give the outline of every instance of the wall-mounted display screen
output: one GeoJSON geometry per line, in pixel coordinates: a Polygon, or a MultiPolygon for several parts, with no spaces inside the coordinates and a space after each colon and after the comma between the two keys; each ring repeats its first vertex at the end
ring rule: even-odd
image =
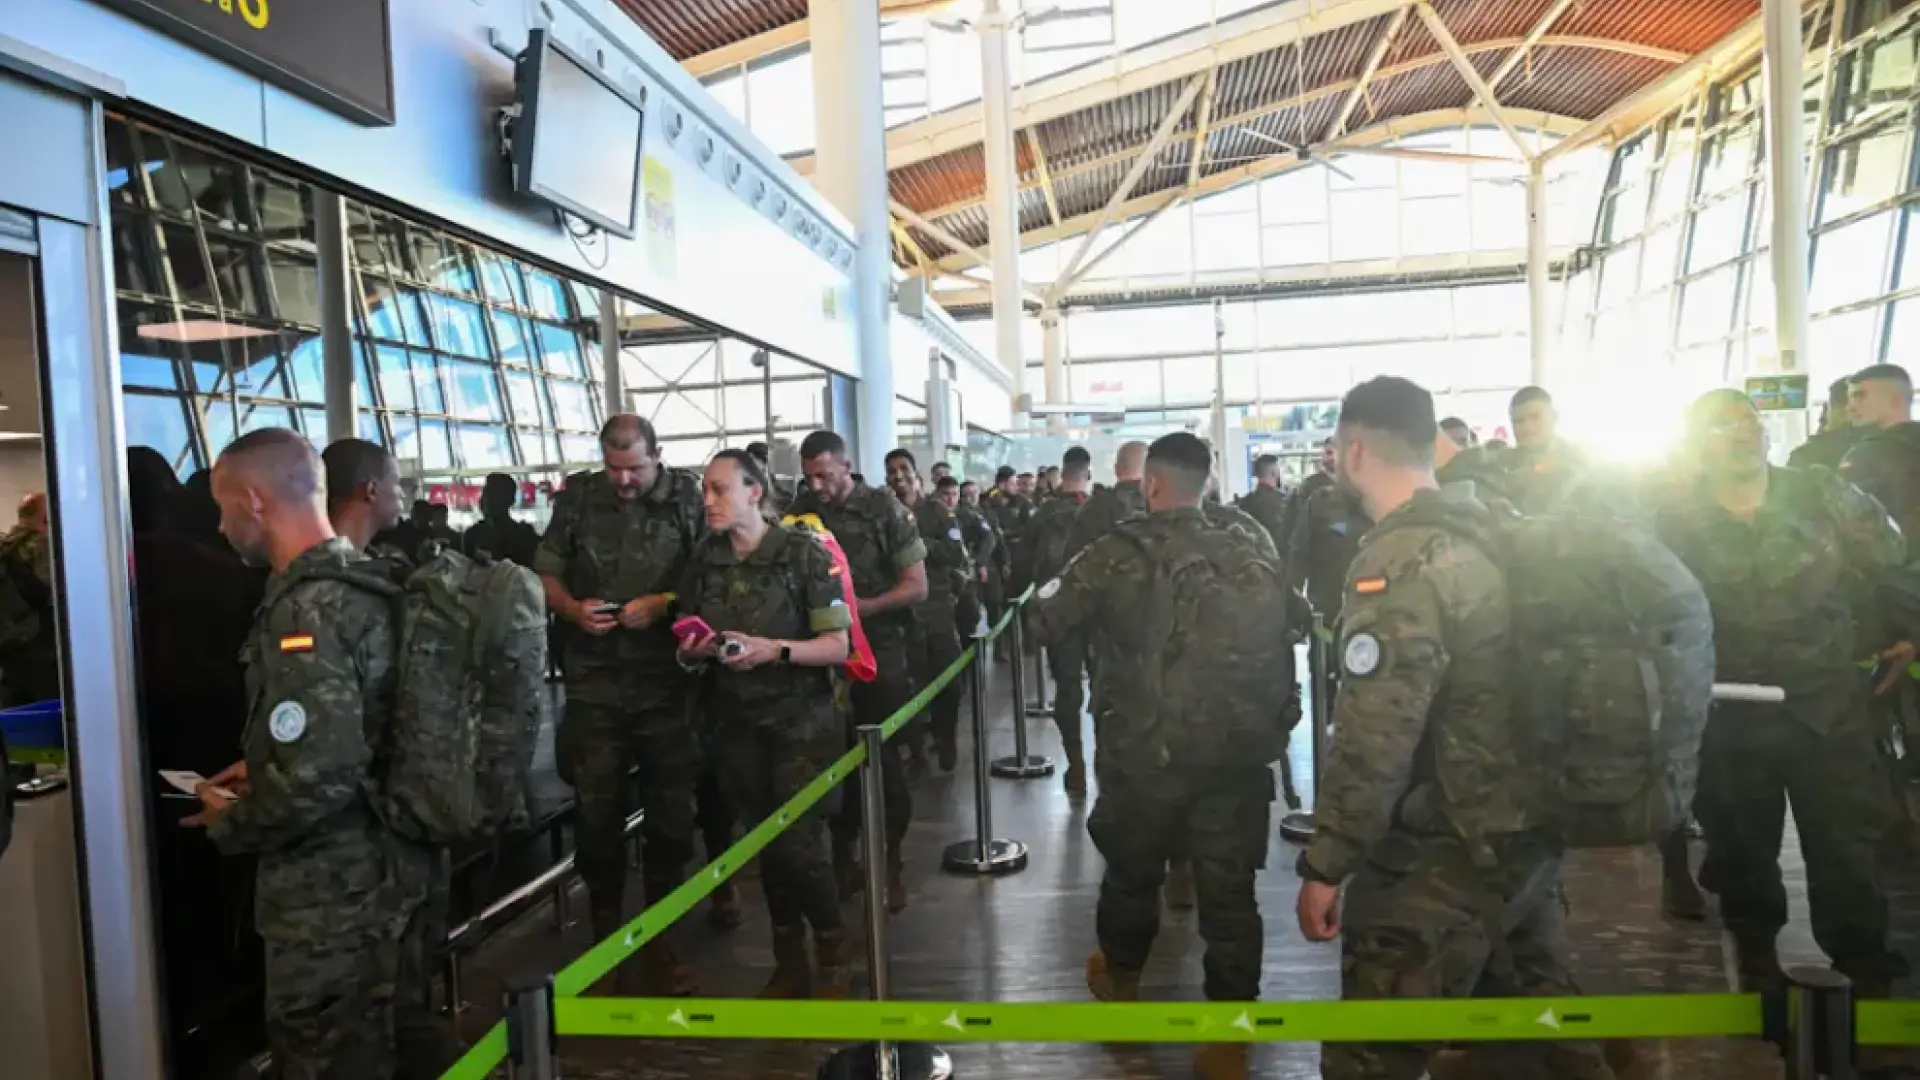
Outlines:
{"type": "Polygon", "coordinates": [[[615,83],[596,66],[555,41],[545,29],[533,29],[516,71],[522,112],[516,121],[513,135],[515,187],[523,194],[538,198],[621,237],[634,236],[644,115],[640,99],[615,83]]]}

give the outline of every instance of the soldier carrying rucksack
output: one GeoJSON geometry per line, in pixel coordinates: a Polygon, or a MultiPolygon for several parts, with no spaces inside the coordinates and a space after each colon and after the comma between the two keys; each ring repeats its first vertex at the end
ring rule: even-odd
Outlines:
{"type": "MultiPolygon", "coordinates": [[[[1331,753],[1323,766],[1313,842],[1300,859],[1299,924],[1310,941],[1342,940],[1342,995],[1348,1001],[1414,992],[1450,997],[1564,996],[1572,993],[1560,899],[1561,852],[1574,828],[1631,843],[1635,814],[1670,819],[1671,788],[1691,781],[1684,766],[1669,767],[1645,714],[1654,704],[1644,683],[1617,728],[1596,728],[1578,719],[1588,703],[1575,676],[1585,660],[1613,670],[1614,656],[1642,651],[1608,636],[1587,642],[1556,624],[1552,638],[1527,643],[1527,628],[1552,613],[1523,609],[1542,542],[1514,535],[1463,486],[1439,490],[1432,465],[1437,429],[1430,394],[1404,379],[1376,378],[1353,389],[1343,403],[1338,434],[1338,478],[1375,522],[1351,567],[1335,661],[1343,673],[1331,753]],[[1639,759],[1612,779],[1573,771],[1579,751],[1635,739],[1639,759]],[[1523,658],[1560,658],[1560,667],[1533,684],[1523,658]]],[[[1592,1042],[1477,1045],[1469,1054],[1481,1075],[1607,1080],[1613,1074],[1592,1042]]],[[[1328,1080],[1422,1073],[1431,1048],[1413,1043],[1328,1043],[1321,1064],[1328,1080]]]]}

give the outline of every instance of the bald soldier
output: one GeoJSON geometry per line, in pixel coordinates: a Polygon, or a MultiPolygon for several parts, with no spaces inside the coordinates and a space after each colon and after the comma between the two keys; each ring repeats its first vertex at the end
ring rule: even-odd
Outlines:
{"type": "Polygon", "coordinates": [[[431,1007],[424,935],[418,930],[433,857],[382,825],[369,800],[379,782],[396,681],[394,628],[388,599],[338,577],[368,561],[330,527],[320,457],[302,435],[276,427],[247,434],[227,448],[213,469],[212,492],[221,509],[221,531],[244,560],[273,570],[244,653],[250,709],[242,760],[199,787],[202,810],[186,824],[204,826],[223,854],[257,856],[254,922],[265,944],[266,1030],[278,1075],[293,1080],[436,1076],[449,1062],[440,1056],[451,1038],[431,1007]]]}
{"type": "MultiPolygon", "coordinates": [[[[1564,996],[1576,992],[1566,970],[1558,848],[1537,829],[1524,797],[1529,785],[1509,704],[1509,618],[1505,577],[1488,552],[1499,548],[1494,519],[1463,487],[1440,492],[1434,475],[1435,423],[1431,395],[1407,380],[1382,376],[1356,387],[1345,397],[1337,431],[1337,481],[1376,522],[1351,565],[1336,656],[1344,676],[1335,705],[1334,742],[1317,791],[1317,831],[1300,861],[1299,928],[1312,942],[1343,938],[1343,999],[1564,996]]],[[[1596,1044],[1519,1043],[1477,1047],[1467,1055],[1481,1075],[1509,1080],[1604,1080],[1613,1076],[1596,1044]]],[[[1327,1043],[1321,1065],[1326,1080],[1416,1080],[1427,1073],[1429,1047],[1412,1043],[1327,1043]]]]}
{"type": "Polygon", "coordinates": [[[47,498],[45,492],[32,492],[22,497],[17,506],[17,524],[0,539],[0,699],[0,705],[17,706],[58,698],[61,694],[54,610],[56,594],[49,544],[47,498]]]}

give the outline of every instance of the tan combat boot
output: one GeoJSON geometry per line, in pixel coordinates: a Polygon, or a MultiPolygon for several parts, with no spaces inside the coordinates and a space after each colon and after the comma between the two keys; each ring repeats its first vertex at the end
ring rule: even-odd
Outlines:
{"type": "Polygon", "coordinates": [[[1194,1054],[1194,1068],[1198,1080],[1246,1080],[1249,1075],[1249,1047],[1244,1044],[1212,1044],[1199,1047],[1194,1054]]]}
{"type": "Polygon", "coordinates": [[[1140,973],[1120,971],[1110,968],[1104,951],[1097,949],[1089,956],[1086,966],[1086,980],[1088,988],[1095,998],[1103,1002],[1137,1002],[1139,998],[1140,973]]]}
{"type": "Polygon", "coordinates": [[[696,996],[697,982],[691,969],[680,960],[672,946],[666,942],[654,941],[641,949],[641,983],[643,996],[656,998],[696,996]]]}
{"type": "Polygon", "coordinates": [[[1067,766],[1064,773],[1063,786],[1067,794],[1074,797],[1081,797],[1087,795],[1088,787],[1084,756],[1081,744],[1077,741],[1063,745],[1064,754],[1067,760],[1067,766]]]}
{"type": "Polygon", "coordinates": [[[851,976],[848,955],[848,940],[845,931],[828,931],[815,934],[815,967],[813,981],[814,998],[826,1000],[840,1000],[849,997],[851,976]]]}
{"type": "Polygon", "coordinates": [[[806,944],[805,929],[775,929],[773,948],[776,967],[758,996],[763,999],[804,999],[811,996],[813,989],[806,944]]]}

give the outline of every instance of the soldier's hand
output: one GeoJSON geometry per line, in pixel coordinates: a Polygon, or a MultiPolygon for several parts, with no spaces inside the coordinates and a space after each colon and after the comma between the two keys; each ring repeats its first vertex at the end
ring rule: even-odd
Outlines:
{"type": "Polygon", "coordinates": [[[628,629],[644,629],[663,617],[668,610],[669,602],[665,595],[651,595],[637,598],[625,606],[618,615],[618,622],[621,627],[628,629]]]}
{"type": "Polygon", "coordinates": [[[209,781],[203,781],[196,786],[195,793],[202,805],[200,812],[182,820],[181,824],[186,827],[210,827],[231,807],[232,802],[218,791],[215,784],[209,781]]]}
{"type": "Polygon", "coordinates": [[[242,797],[250,794],[250,783],[247,763],[243,760],[230,766],[204,782],[209,786],[231,792],[242,797]]]}
{"type": "Polygon", "coordinates": [[[727,637],[727,647],[721,651],[721,662],[733,670],[749,670],[778,659],[780,647],[770,639],[730,633],[727,637]]]}
{"type": "Polygon", "coordinates": [[[1896,688],[1907,675],[1909,667],[1915,662],[1917,652],[1914,642],[1901,641],[1881,652],[1879,656],[1885,670],[1876,690],[1877,694],[1885,694],[1896,688]]]}
{"type": "Polygon", "coordinates": [[[607,634],[619,624],[615,617],[598,610],[607,606],[606,602],[596,597],[577,601],[570,612],[571,621],[584,631],[592,635],[599,636],[607,634]]]}
{"type": "Polygon", "coordinates": [[[1339,908],[1339,887],[1321,882],[1303,881],[1300,887],[1296,911],[1299,926],[1304,937],[1309,941],[1326,942],[1336,939],[1340,935],[1339,908]]]}

